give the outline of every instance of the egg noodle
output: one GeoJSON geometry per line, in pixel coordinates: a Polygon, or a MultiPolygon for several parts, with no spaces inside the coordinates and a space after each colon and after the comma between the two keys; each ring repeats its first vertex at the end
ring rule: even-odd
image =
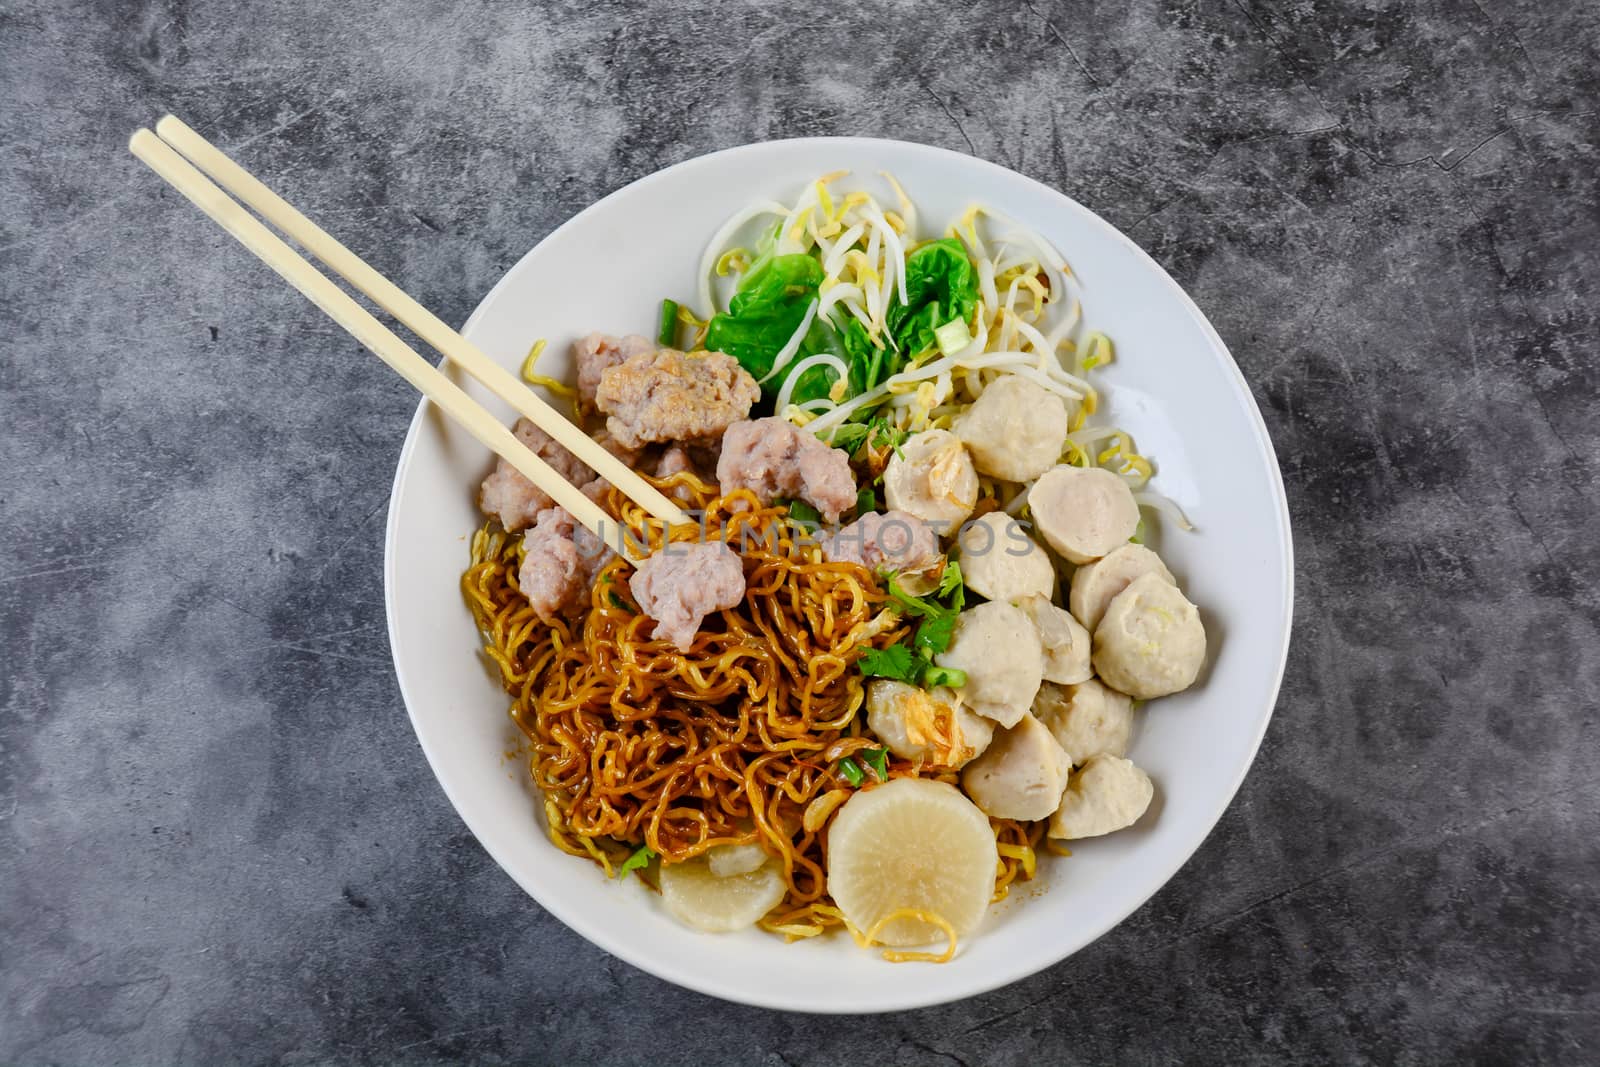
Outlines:
{"type": "MultiPolygon", "coordinates": [[[[853,563],[827,563],[782,506],[764,506],[747,490],[724,496],[689,472],[651,481],[705,514],[704,522],[665,530],[614,489],[601,498],[603,506],[653,549],[668,541],[723,539],[747,561],[748,593],[739,605],[708,617],[687,653],[649,636],[653,623],[639,611],[626,586],[627,565],[615,559],[599,572],[587,611],[572,619],[541,620],[517,588],[522,537],[487,528],[476,533],[462,587],[490,658],[512,700],[511,717],[530,745],[532,777],[543,795],[549,838],[565,852],[590,859],[612,874],[643,847],[668,865],[699,857],[718,845],[757,843],[781,864],[786,896],[760,925],[793,941],[844,924],[826,889],[825,831],[836,809],[856,788],[840,773],[840,761],[878,746],[862,723],[865,680],[853,666],[864,647],[883,648],[906,636],[907,624],[885,608],[889,596],[873,573],[853,563]]],[[[1044,824],[991,819],[1001,857],[996,873],[996,900],[1032,873],[1044,824]]],[[[955,784],[958,776],[890,758],[887,777],[930,777],[955,784]]],[[[943,918],[925,916],[931,931],[948,931],[952,954],[955,936],[943,918]]]]}

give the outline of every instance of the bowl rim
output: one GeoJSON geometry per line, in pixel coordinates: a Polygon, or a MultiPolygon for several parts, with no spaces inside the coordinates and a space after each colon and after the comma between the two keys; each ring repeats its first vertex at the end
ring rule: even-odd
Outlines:
{"type": "Polygon", "coordinates": [[[1195,301],[1148,252],[1095,211],[1060,190],[992,161],[954,150],[913,141],[859,136],[817,136],[765,140],[724,148],[682,160],[623,185],[590,204],[546,234],[508,268],[480,300],[459,331],[467,335],[525,261],[558,235],[582,224],[612,200],[684,170],[707,166],[725,156],[765,151],[773,146],[871,148],[885,145],[940,161],[951,159],[1023,181],[1075,208],[1152,270],[1199,327],[1244,400],[1256,444],[1265,459],[1276,508],[1283,564],[1282,630],[1266,712],[1249,743],[1248,757],[1218,799],[1204,831],[1187,851],[1173,853],[1153,892],[1119,909],[1072,948],[967,977],[965,983],[939,994],[887,992],[879,1004],[870,1008],[795,1005],[694,971],[691,966],[673,966],[634,950],[599,923],[574,910],[547,902],[532,882],[516,874],[516,866],[485,841],[441,770],[440,758],[425,741],[400,655],[394,591],[397,579],[395,546],[399,535],[398,498],[431,405],[421,398],[408,426],[391,485],[384,537],[384,586],[386,626],[396,678],[412,730],[436,780],[457,815],[496,864],[542,908],[587,941],[620,960],[673,985],[735,1003],[776,1010],[826,1015],[867,1015],[941,1005],[986,993],[1029,977],[1059,963],[1094,943],[1147,903],[1204,846],[1252,767],[1276,710],[1293,630],[1294,547],[1288,502],[1278,458],[1258,403],[1230,350],[1195,301]]]}

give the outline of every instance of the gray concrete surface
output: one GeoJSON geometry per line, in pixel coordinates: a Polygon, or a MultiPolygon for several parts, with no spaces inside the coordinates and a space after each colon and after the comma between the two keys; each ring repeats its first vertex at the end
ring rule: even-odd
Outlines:
{"type": "Polygon", "coordinates": [[[669,1064],[1347,1062],[1594,1062],[1600,1055],[1600,786],[1595,775],[1600,646],[1596,310],[1600,303],[1600,7],[1583,0],[900,4],[215,2],[79,3],[7,0],[0,12],[0,829],[0,1061],[9,1064],[572,1062],[669,1064]],[[380,574],[385,497],[413,398],[321,316],[138,167],[122,148],[130,130],[169,109],[188,117],[455,322],[541,236],[593,199],[663,165],[735,143],[802,134],[872,134],[926,141],[994,159],[1069,192],[1133,235],[1190,290],[1237,354],[1281,454],[1298,539],[1297,633],[1277,714],[1254,772],[1207,844],[1166,889],[1111,935],[1047,973],[956,1006],[891,1016],[825,1020],[735,1007],[667,986],[595,950],[534,906],[483,853],[444,800],[409,730],[387,658],[380,574]]]}

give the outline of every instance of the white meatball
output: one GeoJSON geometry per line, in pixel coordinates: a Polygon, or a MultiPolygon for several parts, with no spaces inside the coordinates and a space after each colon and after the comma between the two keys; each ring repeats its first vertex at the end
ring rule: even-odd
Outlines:
{"type": "Polygon", "coordinates": [[[1100,755],[1092,758],[1071,778],[1059,807],[1050,821],[1047,832],[1050,837],[1069,840],[1103,835],[1132,825],[1143,815],[1154,795],[1154,787],[1149,777],[1129,760],[1109,755],[1100,755]]]}
{"type": "Polygon", "coordinates": [[[1092,677],[1090,633],[1064,609],[1050,601],[1048,597],[1035,595],[1018,601],[1018,606],[1028,613],[1040,635],[1044,656],[1044,679],[1049,682],[1070,684],[1084,681],[1092,677]]]}
{"type": "Polygon", "coordinates": [[[1180,691],[1193,683],[1205,658],[1206,638],[1197,608],[1175,587],[1154,574],[1146,574],[1134,580],[1112,600],[1094,633],[1093,666],[1104,683],[1137,699],[1152,699],[1180,691]]]}
{"type": "Polygon", "coordinates": [[[954,432],[968,446],[978,471],[1016,483],[1036,478],[1057,462],[1064,448],[1069,426],[1069,415],[1061,398],[1038,384],[1017,375],[1004,375],[987,386],[974,404],[955,421],[954,432]]]}
{"type": "Polygon", "coordinates": [[[961,698],[977,713],[1007,726],[1015,724],[1029,709],[1043,678],[1043,653],[1039,635],[1028,615],[1013,605],[998,601],[985,603],[964,611],[957,618],[948,650],[935,656],[936,665],[965,672],[967,679],[959,691],[961,698]]]}
{"type": "Polygon", "coordinates": [[[1147,573],[1155,574],[1167,582],[1176,585],[1176,580],[1157,555],[1145,546],[1129,543],[1116,548],[1097,561],[1079,567],[1072,577],[1068,603],[1072,614],[1090,631],[1095,628],[1111,600],[1136,578],[1147,573]]]}
{"type": "Polygon", "coordinates": [[[866,700],[868,726],[891,752],[899,758],[957,769],[982,753],[990,744],[994,728],[990,721],[974,713],[961,703],[952,690],[942,687],[929,691],[901,682],[885,679],[875,679],[868,684],[866,700]]]}
{"type": "Polygon", "coordinates": [[[979,486],[977,471],[961,440],[948,430],[929,430],[911,436],[891,457],[884,472],[884,492],[889,508],[914,515],[938,527],[944,535],[954,531],[975,507],[979,486]]]}
{"type": "Polygon", "coordinates": [[[1132,699],[1103,685],[1097,680],[1091,679],[1075,685],[1060,686],[1047,682],[1042,685],[1034,702],[1032,714],[1046,726],[1076,764],[1081,765],[1098,755],[1125,756],[1131,736],[1134,714],[1132,699]]]}
{"type": "Polygon", "coordinates": [[[1102,468],[1081,468],[1061,464],[1044,473],[1028,492],[1028,504],[1034,520],[1047,543],[1070,562],[1081,564],[1092,562],[1127,542],[1136,530],[1139,519],[1138,508],[1126,483],[1115,474],[1102,468]]]}
{"type": "Polygon", "coordinates": [[[1048,596],[1055,581],[1054,568],[1045,550],[1028,535],[1023,524],[1003,512],[989,512],[962,528],[959,538],[961,572],[966,587],[989,600],[1010,602],[1034,595],[1048,596]]]}
{"type": "Polygon", "coordinates": [[[1032,821],[1049,817],[1060,805],[1071,768],[1071,760],[1046,727],[1031,715],[1024,715],[1014,726],[1002,729],[984,754],[967,766],[962,775],[963,788],[980,809],[992,817],[1032,821]]]}

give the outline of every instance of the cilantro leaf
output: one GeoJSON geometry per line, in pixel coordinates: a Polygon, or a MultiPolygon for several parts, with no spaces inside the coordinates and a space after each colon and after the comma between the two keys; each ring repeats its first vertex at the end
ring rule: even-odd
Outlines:
{"type": "Polygon", "coordinates": [[[869,677],[883,677],[915,684],[924,665],[913,653],[908,646],[896,644],[881,650],[869,648],[865,649],[857,663],[863,675],[869,677]]]}
{"type": "Polygon", "coordinates": [[[859,660],[861,672],[867,676],[886,677],[928,687],[943,685],[960,686],[966,684],[966,675],[962,671],[932,666],[933,656],[948,650],[953,639],[953,628],[964,604],[964,583],[959,564],[953,561],[944,567],[937,590],[928,596],[915,596],[905,591],[893,574],[888,578],[887,589],[892,602],[901,613],[919,620],[910,645],[895,645],[883,650],[868,649],[859,660]]]}
{"type": "Polygon", "coordinates": [[[648,846],[640,846],[619,867],[616,877],[622,878],[632,871],[644,869],[658,854],[648,846]]]}
{"type": "Polygon", "coordinates": [[[889,781],[888,766],[888,749],[881,748],[864,750],[860,754],[863,762],[869,766],[880,781],[885,782],[889,781]]]}
{"type": "Polygon", "coordinates": [[[905,430],[895,427],[885,418],[880,416],[865,422],[848,423],[835,429],[829,439],[830,446],[843,450],[854,457],[865,447],[871,449],[892,449],[898,454],[903,454],[901,447],[909,435],[905,430]]]}
{"type": "Polygon", "coordinates": [[[920,623],[913,640],[914,647],[926,657],[947,651],[951,642],[956,614],[952,612],[941,616],[926,618],[920,623]]]}
{"type": "Polygon", "coordinates": [[[938,588],[938,595],[952,598],[952,609],[958,611],[964,606],[964,578],[959,563],[953,560],[948,562],[942,574],[938,588]]]}
{"type": "Polygon", "coordinates": [[[869,441],[871,447],[891,449],[904,460],[902,446],[909,435],[905,430],[893,426],[885,419],[880,417],[873,420],[870,426],[871,430],[869,441]]]}

